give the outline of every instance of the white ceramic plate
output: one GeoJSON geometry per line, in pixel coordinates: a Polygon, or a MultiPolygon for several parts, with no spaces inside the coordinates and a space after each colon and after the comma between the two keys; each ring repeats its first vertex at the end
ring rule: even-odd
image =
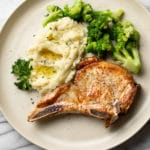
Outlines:
{"type": "Polygon", "coordinates": [[[125,141],[137,132],[150,118],[150,94],[149,90],[150,86],[150,33],[149,35],[150,27],[150,17],[148,13],[139,3],[134,0],[96,0],[87,0],[85,1],[91,3],[94,8],[99,9],[116,9],[123,8],[125,11],[125,17],[132,21],[141,34],[141,46],[140,50],[142,61],[142,71],[139,75],[135,77],[137,81],[142,87],[137,96],[132,108],[126,116],[122,117],[111,127],[106,129],[102,121],[88,117],[77,115],[71,115],[50,120],[48,119],[41,122],[31,123],[27,122],[27,116],[33,107],[30,100],[31,96],[37,99],[37,93],[32,93],[22,92],[15,87],[13,83],[15,79],[11,72],[11,67],[15,60],[25,55],[25,51],[31,46],[34,39],[33,35],[36,35],[42,26],[41,25],[43,18],[46,13],[45,8],[48,4],[54,4],[62,6],[67,3],[71,4],[74,1],[70,0],[28,0],[19,7],[11,16],[2,31],[0,37],[0,103],[1,111],[16,130],[30,141],[46,149],[65,150],[74,150],[78,149],[95,150],[111,148],[125,141]]]}

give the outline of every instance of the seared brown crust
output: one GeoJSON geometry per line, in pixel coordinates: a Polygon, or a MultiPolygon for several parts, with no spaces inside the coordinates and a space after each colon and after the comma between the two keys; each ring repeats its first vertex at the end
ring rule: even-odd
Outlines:
{"type": "Polygon", "coordinates": [[[105,126],[109,126],[118,118],[118,114],[127,112],[133,102],[138,87],[134,80],[132,76],[128,71],[121,67],[115,64],[109,63],[105,61],[100,60],[94,57],[90,58],[86,58],[85,60],[81,61],[77,68],[79,69],[76,73],[73,83],[64,84],[57,88],[52,92],[48,93],[37,105],[34,111],[28,116],[28,121],[34,121],[42,118],[46,116],[52,116],[67,113],[80,113],[92,116],[100,119],[105,120],[105,126]]]}
{"type": "Polygon", "coordinates": [[[135,83],[131,84],[131,89],[126,92],[121,98],[120,109],[121,107],[121,113],[127,113],[128,110],[133,102],[135,95],[136,94],[139,87],[139,85],[135,83]]]}
{"type": "Polygon", "coordinates": [[[58,97],[62,94],[67,91],[70,86],[70,84],[64,84],[66,85],[62,85],[55,89],[53,92],[51,91],[44,96],[40,102],[38,102],[36,106],[38,107],[36,108],[40,108],[45,107],[54,103],[57,98],[58,97]]]}
{"type": "Polygon", "coordinates": [[[82,60],[81,61],[77,66],[77,68],[78,70],[86,66],[87,65],[92,64],[90,63],[99,62],[103,60],[96,57],[88,57],[86,58],[85,58],[82,60]]]}

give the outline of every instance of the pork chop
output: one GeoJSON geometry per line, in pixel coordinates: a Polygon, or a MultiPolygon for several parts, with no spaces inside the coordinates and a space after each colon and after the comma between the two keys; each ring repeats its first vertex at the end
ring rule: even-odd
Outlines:
{"type": "Polygon", "coordinates": [[[79,113],[91,116],[104,120],[107,127],[111,125],[115,121],[117,120],[120,113],[126,113],[130,107],[133,102],[138,86],[135,82],[131,74],[126,70],[118,65],[101,60],[95,57],[90,57],[92,58],[87,58],[81,61],[77,67],[77,71],[73,81],[69,83],[61,85],[62,86],[57,87],[54,91],[50,92],[43,97],[40,102],[38,102],[35,108],[28,117],[28,121],[34,121],[38,120],[47,116],[55,116],[61,114],[75,113],[79,113]]]}

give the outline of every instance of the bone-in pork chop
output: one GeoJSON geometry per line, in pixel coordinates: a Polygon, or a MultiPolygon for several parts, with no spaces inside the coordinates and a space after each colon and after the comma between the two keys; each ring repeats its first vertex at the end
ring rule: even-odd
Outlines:
{"type": "Polygon", "coordinates": [[[75,113],[79,113],[95,117],[104,120],[106,127],[110,125],[118,118],[118,114],[122,113],[126,113],[130,107],[134,99],[137,89],[138,85],[134,81],[133,77],[128,71],[121,67],[115,64],[100,60],[94,57],[90,57],[92,58],[87,58],[81,61],[77,68],[78,69],[74,78],[74,81],[71,83],[64,84],[58,87],[53,91],[45,95],[42,99],[36,106],[34,110],[28,117],[28,121],[33,121],[38,120],[47,116],[55,116],[60,114],[75,113]]]}

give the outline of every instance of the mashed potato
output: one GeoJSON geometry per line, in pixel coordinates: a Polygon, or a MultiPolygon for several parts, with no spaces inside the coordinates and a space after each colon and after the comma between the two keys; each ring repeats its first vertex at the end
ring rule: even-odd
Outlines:
{"type": "Polygon", "coordinates": [[[50,23],[45,27],[40,35],[37,40],[34,46],[28,50],[28,56],[32,59],[33,59],[32,63],[33,69],[30,80],[31,86],[42,94],[46,93],[46,92],[55,88],[62,83],[64,83],[70,81],[73,77],[75,73],[75,69],[76,65],[80,60],[84,51],[85,46],[87,41],[87,29],[85,25],[77,23],[77,22],[67,17],[60,19],[57,21],[50,23]]]}

